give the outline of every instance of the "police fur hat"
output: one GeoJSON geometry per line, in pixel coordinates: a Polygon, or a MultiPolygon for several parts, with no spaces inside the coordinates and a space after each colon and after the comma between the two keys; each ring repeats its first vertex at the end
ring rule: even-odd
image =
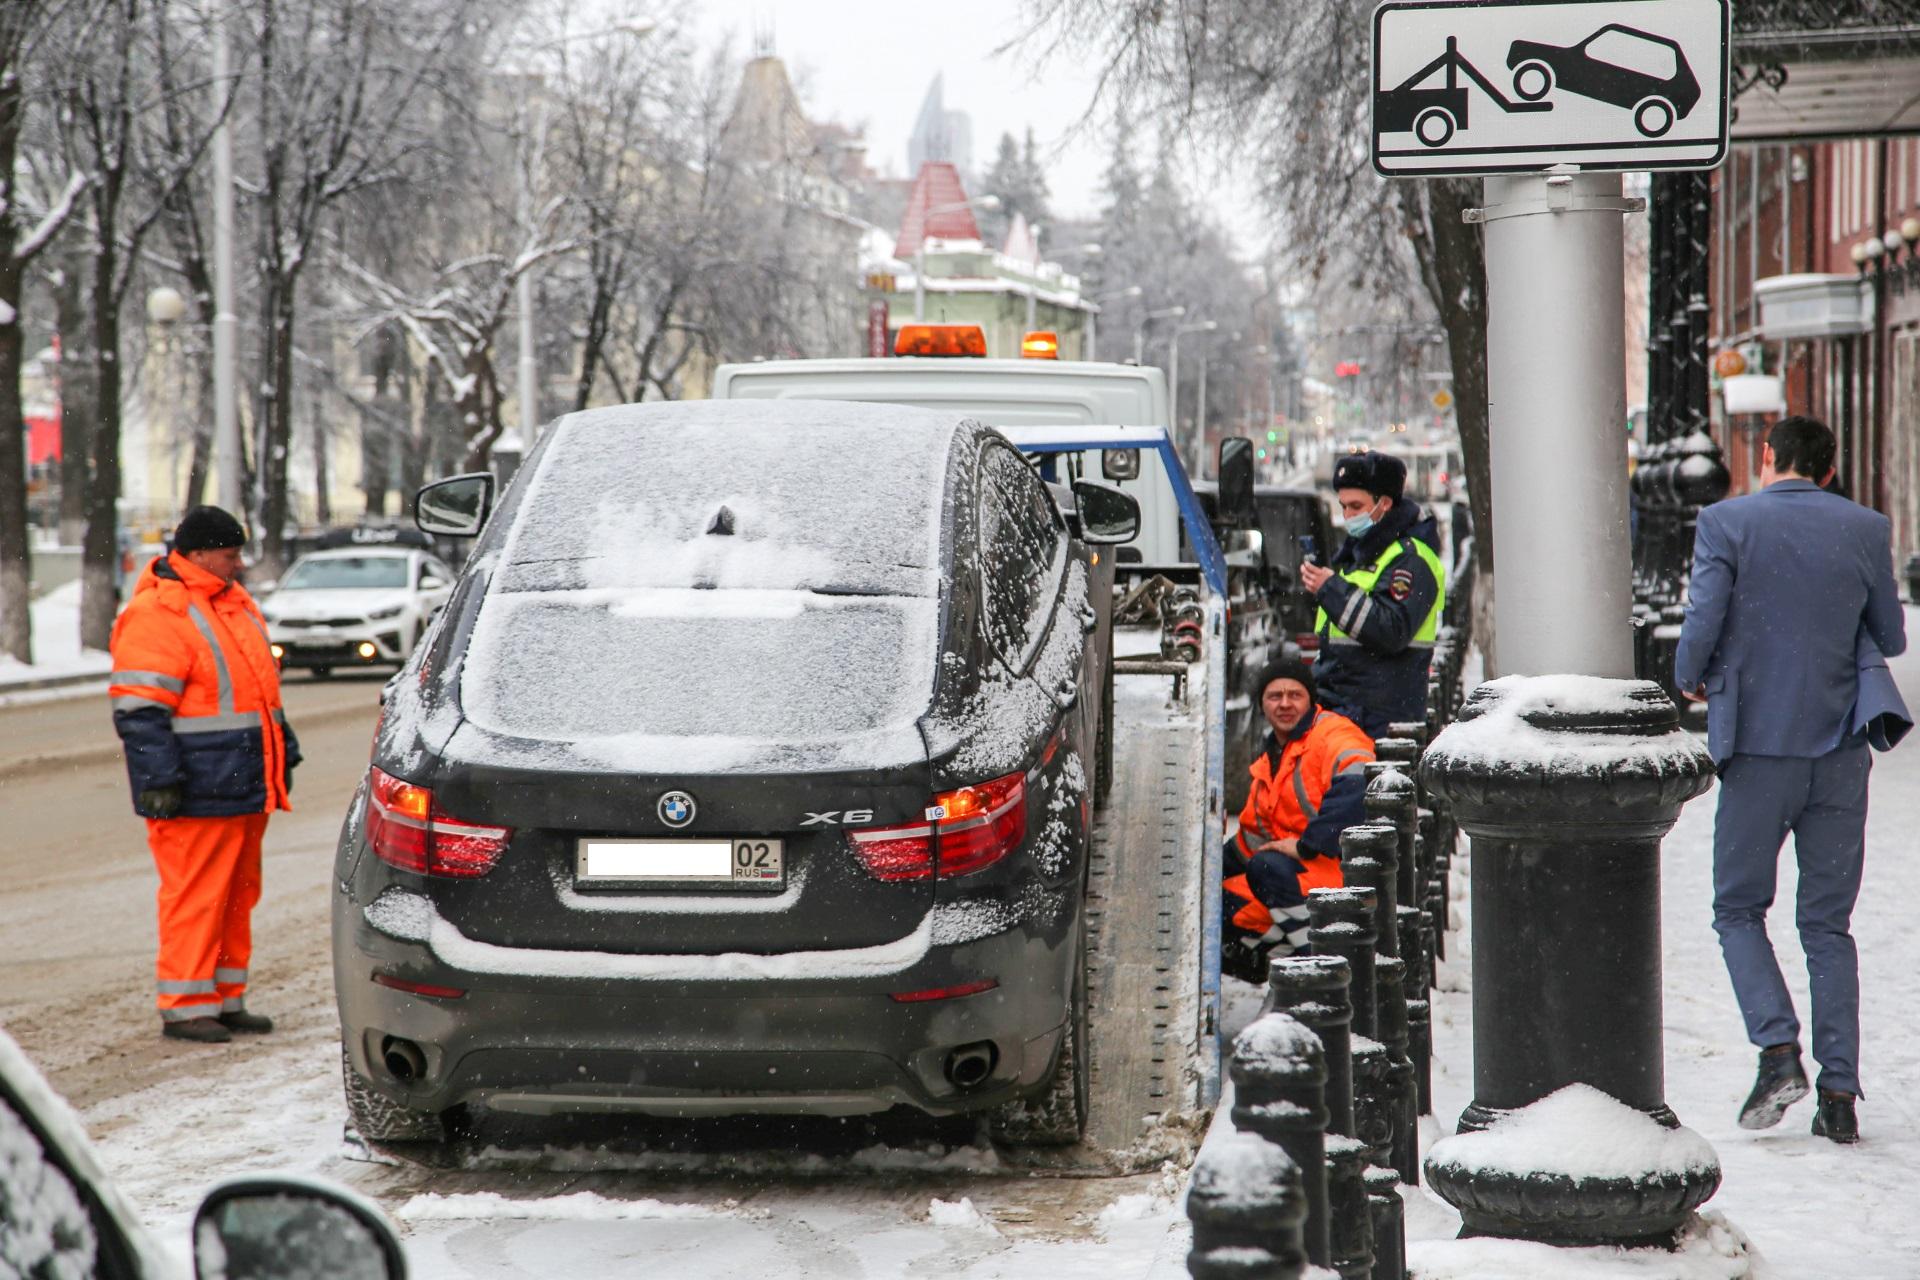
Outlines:
{"type": "Polygon", "coordinates": [[[1406,470],[1404,462],[1394,456],[1371,450],[1341,457],[1334,466],[1333,489],[1362,489],[1377,498],[1384,497],[1399,501],[1404,493],[1406,470]]]}
{"type": "Polygon", "coordinates": [[[1318,705],[1317,685],[1311,664],[1301,659],[1278,659],[1263,667],[1250,693],[1256,706],[1260,704],[1269,685],[1277,680],[1292,680],[1304,686],[1312,703],[1318,705]]]}
{"type": "Polygon", "coordinates": [[[192,509],[181,519],[173,534],[173,549],[180,552],[240,547],[245,545],[247,538],[245,530],[235,517],[217,506],[203,505],[192,509]]]}

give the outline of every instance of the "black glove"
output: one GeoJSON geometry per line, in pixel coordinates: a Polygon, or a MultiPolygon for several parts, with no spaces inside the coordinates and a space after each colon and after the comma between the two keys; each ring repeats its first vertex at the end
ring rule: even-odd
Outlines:
{"type": "Polygon", "coordinates": [[[295,766],[291,763],[284,765],[283,776],[283,787],[286,794],[290,796],[291,792],[295,766]]]}
{"type": "Polygon", "coordinates": [[[175,785],[140,791],[138,798],[138,807],[148,816],[160,819],[170,819],[179,815],[184,803],[184,792],[182,787],[175,785]]]}

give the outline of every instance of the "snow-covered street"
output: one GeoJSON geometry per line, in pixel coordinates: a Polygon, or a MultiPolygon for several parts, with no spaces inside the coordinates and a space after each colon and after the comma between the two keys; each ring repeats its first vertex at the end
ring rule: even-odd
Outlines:
{"type": "MultiPolygon", "coordinates": [[[[130,1073],[122,1089],[93,1087],[81,1112],[108,1165],[168,1247],[184,1256],[190,1210],[211,1181],[236,1172],[293,1171],[336,1177],[376,1197],[399,1223],[415,1275],[431,1278],[552,1274],[698,1276],[1168,1277],[1183,1274],[1187,1237],[1180,1201],[1184,1173],[1170,1169],[1117,1177],[1062,1176],[1010,1166],[965,1128],[898,1129],[841,1122],[733,1133],[724,1152],[627,1128],[578,1124],[545,1141],[536,1136],[463,1150],[456,1169],[367,1163],[343,1144],[337,1032],[317,974],[313,1001],[287,1010],[282,1034],[215,1052],[171,1052],[161,1075],[130,1073]]],[[[1855,921],[1862,956],[1868,1100],[1861,1107],[1864,1142],[1846,1149],[1808,1135],[1809,1104],[1796,1106],[1777,1130],[1749,1134],[1733,1124],[1753,1066],[1707,916],[1713,793],[1690,805],[1664,848],[1667,1095],[1678,1115],[1717,1148],[1725,1180],[1706,1210],[1715,1227],[1667,1260],[1452,1240],[1458,1219],[1425,1189],[1407,1192],[1415,1273],[1429,1277],[1665,1275],[1677,1280],[1740,1275],[1739,1239],[1752,1241],[1755,1276],[1783,1280],[1837,1276],[1905,1280],[1920,1249],[1914,1187],[1920,1175],[1920,1125],[1911,1085],[1920,1078],[1920,1040],[1904,1010],[1905,978],[1920,962],[1907,907],[1920,893],[1909,833],[1920,824],[1920,749],[1877,757],[1866,886],[1855,921]]],[[[1471,1091],[1470,983],[1463,932],[1455,932],[1436,1007],[1436,1115],[1425,1122],[1425,1147],[1448,1131],[1471,1091]]],[[[330,816],[309,815],[268,893],[322,898],[323,884],[293,868],[323,865],[330,816]]],[[[308,906],[263,940],[271,968],[323,964],[308,906]]],[[[1792,858],[1785,858],[1773,935],[1804,1015],[1805,978],[1791,924],[1792,858]]],[[[1255,990],[1230,983],[1230,1031],[1253,1015],[1255,990]]],[[[1908,695],[1920,701],[1920,657],[1892,664],[1908,695]]],[[[86,1037],[86,1019],[76,1012],[58,1031],[86,1037]]]]}

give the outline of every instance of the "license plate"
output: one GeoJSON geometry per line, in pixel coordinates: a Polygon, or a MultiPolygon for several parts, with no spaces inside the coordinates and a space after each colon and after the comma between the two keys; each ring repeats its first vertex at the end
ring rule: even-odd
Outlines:
{"type": "Polygon", "coordinates": [[[761,889],[781,887],[784,879],[783,841],[761,837],[727,839],[695,839],[581,840],[578,845],[577,880],[584,884],[626,883],[665,886],[677,885],[721,889],[761,889]]]}

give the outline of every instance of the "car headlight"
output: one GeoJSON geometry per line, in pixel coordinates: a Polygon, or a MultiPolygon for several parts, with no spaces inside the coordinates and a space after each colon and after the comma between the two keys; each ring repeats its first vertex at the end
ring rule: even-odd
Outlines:
{"type": "Polygon", "coordinates": [[[397,604],[370,611],[367,616],[370,621],[389,619],[399,616],[404,610],[405,606],[401,604],[397,604]]]}

